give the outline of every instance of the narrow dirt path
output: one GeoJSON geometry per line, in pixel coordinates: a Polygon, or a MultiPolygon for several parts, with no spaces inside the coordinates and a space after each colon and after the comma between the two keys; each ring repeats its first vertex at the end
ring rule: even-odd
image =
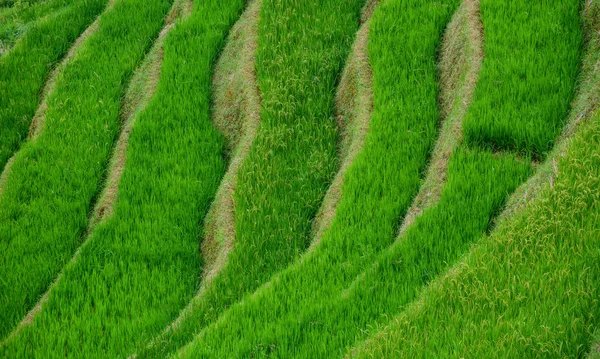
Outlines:
{"type": "Polygon", "coordinates": [[[369,0],[363,8],[361,19],[362,24],[357,34],[355,42],[343,72],[336,98],[337,123],[340,134],[339,148],[340,154],[339,158],[341,164],[325,196],[321,207],[313,223],[313,240],[310,244],[309,251],[315,248],[321,241],[324,232],[330,227],[335,215],[337,207],[342,196],[343,183],[345,175],[364,146],[369,129],[373,108],[373,76],[368,57],[368,42],[371,17],[380,0],[369,0]]]}
{"type": "MultiPolygon", "coordinates": [[[[75,41],[61,62],[51,70],[42,91],[40,104],[37,109],[30,125],[27,141],[35,141],[43,129],[45,122],[45,116],[47,109],[47,103],[49,96],[55,89],[57,81],[63,70],[75,56],[78,50],[88,37],[97,31],[100,19],[102,14],[112,9],[117,0],[110,0],[104,10],[95,20],[75,41]]],[[[18,150],[7,162],[0,176],[0,196],[2,196],[8,177],[10,173],[10,169],[18,154],[18,150]]]]}
{"type": "Polygon", "coordinates": [[[127,149],[130,135],[139,113],[143,111],[153,96],[158,86],[163,56],[164,41],[165,37],[179,19],[185,19],[191,14],[193,2],[186,0],[176,0],[170,12],[165,21],[165,25],[143,62],[135,72],[128,86],[121,109],[121,115],[123,123],[119,138],[112,153],[108,173],[103,190],[91,216],[88,229],[88,235],[92,232],[95,226],[111,216],[117,200],[118,188],[125,166],[127,149]]]}
{"type": "Polygon", "coordinates": [[[213,123],[225,136],[228,141],[231,158],[230,164],[207,216],[202,251],[206,263],[203,278],[203,283],[208,284],[227,262],[227,256],[235,242],[235,205],[233,196],[237,185],[239,171],[252,146],[260,124],[261,99],[254,67],[255,63],[258,35],[259,18],[262,0],[251,0],[247,9],[232,29],[229,40],[217,64],[213,81],[215,107],[213,115],[213,123]]]}
{"type": "Polygon", "coordinates": [[[448,27],[444,35],[439,65],[440,79],[440,104],[442,119],[441,131],[437,140],[424,182],[407,213],[400,228],[398,236],[402,236],[406,231],[426,209],[431,207],[439,201],[447,179],[448,163],[453,152],[462,141],[462,123],[472,99],[484,58],[484,34],[479,12],[479,0],[464,0],[448,27]]]}
{"type": "MultiPolygon", "coordinates": [[[[110,161],[109,170],[103,191],[89,219],[87,232],[84,242],[78,247],[71,260],[63,269],[36,304],[14,330],[0,345],[0,347],[17,335],[25,325],[30,325],[48,300],[50,294],[60,281],[66,268],[76,262],[95,227],[110,217],[117,199],[118,185],[125,166],[127,146],[130,134],[138,114],[143,111],[155,92],[159,81],[163,55],[164,38],[177,20],[187,17],[191,13],[192,5],[192,0],[176,0],[169,14],[165,20],[165,25],[143,62],[135,72],[127,88],[122,106],[121,115],[123,126],[110,161]]],[[[52,83],[46,86],[44,100],[38,111],[40,119],[32,129],[30,133],[30,139],[35,140],[43,123],[46,106],[47,95],[53,90],[57,74],[51,74],[52,83]]],[[[84,34],[87,38],[98,29],[98,18],[84,34]]],[[[71,49],[68,56],[70,60],[75,54],[77,49],[71,49]]],[[[108,10],[118,0],[111,0],[108,10]]],[[[76,43],[79,47],[83,41],[78,39],[76,43]]],[[[64,66],[64,62],[59,66],[64,66]]]]}
{"type": "Polygon", "coordinates": [[[226,45],[216,65],[213,81],[214,104],[213,113],[213,122],[227,140],[230,163],[206,218],[204,236],[201,248],[204,261],[204,267],[200,288],[195,296],[172,324],[164,330],[163,336],[177,329],[180,324],[194,308],[194,303],[201,298],[212,281],[227,263],[227,258],[235,243],[235,211],[234,194],[237,184],[239,171],[252,146],[260,124],[261,99],[254,66],[256,57],[259,19],[262,0],[250,0],[246,9],[231,31],[226,45]]]}

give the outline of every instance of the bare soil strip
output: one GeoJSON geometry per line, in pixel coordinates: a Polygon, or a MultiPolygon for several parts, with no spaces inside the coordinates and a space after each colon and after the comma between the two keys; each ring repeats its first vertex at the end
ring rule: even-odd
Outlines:
{"type": "MultiPolygon", "coordinates": [[[[191,12],[192,0],[176,0],[169,14],[165,20],[165,25],[143,62],[134,73],[124,97],[121,113],[123,125],[119,138],[114,148],[109,167],[109,172],[101,195],[89,219],[86,239],[75,252],[70,262],[66,265],[33,308],[28,313],[11,334],[1,343],[0,347],[18,334],[24,326],[30,325],[48,300],[51,292],[61,280],[66,267],[76,262],[95,226],[111,216],[117,199],[118,185],[125,166],[127,146],[130,134],[138,114],[143,111],[155,92],[158,85],[163,56],[164,39],[166,35],[178,19],[187,17],[191,12]]],[[[38,110],[39,120],[30,133],[30,139],[35,140],[43,123],[47,96],[53,89],[57,74],[53,73],[50,78],[52,83],[46,85],[43,103],[38,110]]],[[[86,38],[98,29],[98,18],[84,33],[86,38]]],[[[72,58],[77,51],[71,48],[67,58],[72,58]]],[[[111,0],[107,10],[111,8],[117,0],[111,0]]],[[[79,38],[75,44],[79,47],[83,41],[79,38]]],[[[63,67],[67,63],[63,62],[59,67],[63,67]]],[[[0,185],[3,178],[0,177],[0,185]]]]}
{"type": "Polygon", "coordinates": [[[12,156],[7,162],[4,169],[0,175],[0,196],[2,196],[10,171],[10,169],[15,159],[15,155],[12,156]]]}
{"type": "Polygon", "coordinates": [[[600,103],[600,62],[596,53],[600,47],[600,21],[600,1],[586,0],[582,14],[584,21],[584,33],[586,37],[588,51],[584,56],[581,72],[582,76],[579,80],[577,91],[566,124],[553,149],[544,162],[536,166],[537,170],[529,180],[518,188],[509,199],[504,211],[500,214],[493,225],[497,226],[504,221],[508,220],[521,211],[527,204],[537,197],[544,185],[548,184],[553,187],[558,174],[558,159],[564,157],[574,135],[582,123],[589,120],[596,112],[600,103]]]}
{"type": "Polygon", "coordinates": [[[593,345],[591,350],[588,356],[586,357],[589,359],[600,358],[600,342],[598,342],[593,345]]]}
{"type": "Polygon", "coordinates": [[[231,159],[228,168],[205,220],[205,232],[201,247],[204,261],[204,266],[200,289],[176,320],[166,329],[164,334],[176,329],[193,308],[196,301],[203,296],[207,287],[227,263],[227,258],[235,243],[235,210],[234,195],[237,185],[239,171],[251,148],[260,124],[261,95],[258,88],[255,67],[259,20],[262,0],[250,0],[246,9],[231,31],[226,45],[216,65],[213,81],[214,104],[213,113],[213,122],[226,138],[231,159]]]}
{"type": "Polygon", "coordinates": [[[164,38],[174,26],[177,20],[187,18],[191,13],[193,2],[186,0],[176,0],[165,21],[165,25],[143,62],[135,72],[128,86],[122,106],[121,113],[123,124],[120,135],[112,154],[107,178],[102,192],[91,216],[88,229],[88,235],[92,232],[95,226],[111,216],[117,200],[118,188],[125,166],[127,149],[130,135],[139,113],[143,111],[153,96],[158,86],[163,56],[164,38]]]}
{"type": "Polygon", "coordinates": [[[453,151],[462,141],[462,123],[472,99],[483,61],[484,55],[484,38],[482,25],[479,12],[479,0],[464,0],[449,25],[444,36],[439,66],[440,78],[440,104],[442,120],[441,131],[434,149],[425,180],[407,213],[400,228],[398,237],[402,236],[405,232],[424,211],[438,202],[447,179],[448,164],[453,151]]]}
{"type": "Polygon", "coordinates": [[[373,76],[368,57],[368,42],[370,27],[370,19],[380,0],[369,0],[363,8],[361,20],[363,24],[357,34],[355,42],[343,72],[336,98],[337,123],[340,134],[339,149],[341,165],[326,194],[322,205],[313,223],[313,239],[308,251],[313,249],[319,244],[324,233],[331,225],[341,198],[344,178],[348,170],[364,146],[369,129],[373,108],[373,76]]]}
{"type": "MultiPolygon", "coordinates": [[[[31,122],[29,130],[28,141],[35,141],[43,129],[45,122],[45,116],[47,109],[47,103],[49,95],[54,91],[57,81],[63,70],[74,57],[81,46],[89,36],[96,32],[98,28],[99,20],[102,15],[102,12],[89,27],[77,38],[61,62],[51,70],[49,74],[41,94],[41,101],[31,122]]],[[[0,197],[3,192],[10,173],[10,169],[18,153],[17,152],[8,160],[0,177],[0,197]]],[[[117,0],[110,0],[107,5],[103,13],[112,9],[117,0]]]]}

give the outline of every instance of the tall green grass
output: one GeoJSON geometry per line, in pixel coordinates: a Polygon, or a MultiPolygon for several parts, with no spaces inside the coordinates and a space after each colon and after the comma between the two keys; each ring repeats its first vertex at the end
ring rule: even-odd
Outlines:
{"type": "Polygon", "coordinates": [[[600,58],[600,39],[599,32],[600,2],[587,2],[584,17],[587,48],[581,71],[578,94],[559,144],[531,182],[525,186],[525,192],[538,193],[522,209],[505,218],[491,236],[484,238],[461,263],[446,275],[438,279],[403,313],[365,343],[358,342],[350,352],[358,357],[518,357],[582,357],[597,341],[600,280],[598,241],[600,209],[599,168],[600,115],[595,111],[600,87],[600,72],[597,65],[600,58]]]}
{"type": "MultiPolygon", "coordinates": [[[[3,169],[8,160],[20,146],[27,135],[30,124],[40,100],[39,96],[50,70],[66,53],[75,40],[103,9],[107,1],[103,0],[69,1],[53,1],[52,5],[62,4],[65,8],[45,19],[38,20],[31,27],[19,40],[9,52],[0,57],[0,111],[0,169],[3,169]]],[[[15,22],[7,19],[6,23],[0,26],[0,31],[10,31],[9,26],[15,22]]],[[[27,18],[28,14],[23,14],[19,17],[27,18]]]]}
{"type": "Polygon", "coordinates": [[[579,14],[581,0],[543,0],[539,1],[519,0],[481,0],[481,14],[485,32],[485,49],[486,59],[483,65],[472,108],[464,123],[466,142],[501,150],[515,150],[543,158],[550,149],[563,126],[574,91],[576,77],[580,61],[582,42],[581,20],[579,14]]]}
{"type": "Polygon", "coordinates": [[[111,151],[120,127],[120,109],[122,92],[129,77],[158,33],[171,1],[165,0],[148,3],[140,0],[122,0],[102,16],[98,31],[87,40],[75,57],[64,70],[48,100],[45,128],[36,140],[26,143],[18,153],[0,200],[0,308],[0,337],[4,337],[36,302],[62,267],[72,256],[87,228],[88,216],[100,187],[111,151]]]}
{"type": "MultiPolygon", "coordinates": [[[[293,348],[302,344],[300,329],[318,333],[322,342],[332,343],[333,333],[325,331],[323,322],[328,320],[326,315],[316,319],[305,328],[298,323],[318,302],[327,300],[332,296],[337,297],[376,258],[378,253],[393,242],[400,217],[406,212],[419,187],[420,175],[425,168],[429,151],[432,147],[440,114],[437,103],[438,89],[436,55],[444,29],[460,1],[426,2],[389,1],[380,5],[372,20],[369,50],[374,76],[374,110],[365,146],[344,178],[343,194],[330,230],[324,233],[321,244],[311,253],[272,280],[270,286],[261,288],[254,297],[248,297],[225,314],[217,324],[206,329],[192,347],[187,348],[189,355],[218,356],[231,349],[233,356],[257,355],[275,351],[274,355],[284,357],[299,354],[293,348]],[[416,20],[423,26],[413,27],[416,20]],[[253,330],[237,331],[245,327],[253,330]]],[[[328,348],[324,352],[314,353],[317,357],[328,357],[336,349],[328,348]]],[[[349,313],[349,318],[357,318],[349,313]]]]}
{"type": "Polygon", "coordinates": [[[10,49],[14,43],[30,29],[35,26],[37,22],[47,20],[69,9],[70,5],[76,4],[79,0],[52,0],[35,3],[27,2],[19,2],[16,6],[0,9],[0,56],[10,49]]]}
{"type": "Polygon", "coordinates": [[[244,0],[224,2],[213,0],[197,2],[193,13],[187,21],[176,26],[167,36],[160,82],[154,98],[137,120],[131,134],[126,166],[119,188],[119,198],[113,216],[94,231],[77,261],[69,266],[38,319],[7,346],[5,353],[11,356],[43,356],[47,353],[65,352],[74,357],[125,357],[133,352],[136,346],[149,340],[174,319],[196,291],[201,268],[198,244],[203,230],[200,226],[225,169],[223,158],[224,148],[221,136],[212,124],[210,111],[212,67],[228,31],[244,8],[244,0]]]}
{"type": "Polygon", "coordinates": [[[336,82],[358,26],[360,11],[363,1],[353,0],[342,2],[335,0],[323,0],[299,2],[294,0],[264,0],[260,16],[256,71],[262,98],[261,124],[251,150],[239,174],[238,188],[235,194],[236,212],[236,242],[225,266],[202,295],[192,303],[191,310],[175,330],[162,337],[150,350],[142,349],[138,357],[162,357],[186,343],[205,326],[213,321],[229,306],[262,284],[303,252],[310,240],[311,220],[315,215],[335,169],[336,149],[336,133],[333,111],[336,82]]]}
{"type": "MultiPolygon", "coordinates": [[[[360,246],[363,242],[359,232],[368,225],[352,227],[352,221],[342,217],[341,206],[330,231],[334,231],[337,222],[349,228],[345,240],[361,243],[350,251],[340,244],[319,260],[309,258],[296,267],[284,271],[271,286],[260,291],[236,305],[214,325],[208,328],[180,353],[180,357],[222,357],[228,353],[235,357],[271,356],[312,358],[342,355],[345,347],[366,336],[370,328],[386,322],[389,315],[400,312],[422,291],[426,284],[459,260],[490,226],[492,220],[501,208],[506,198],[531,172],[530,165],[511,154],[500,155],[465,146],[453,154],[446,185],[440,202],[422,215],[401,239],[380,255],[372,269],[367,269],[358,277],[352,269],[358,261],[351,258],[362,256],[370,258],[360,246]]],[[[475,96],[475,109],[469,111],[495,111],[495,106],[475,96]]],[[[372,207],[357,205],[355,219],[372,212],[372,207]]],[[[506,106],[518,105],[522,98],[508,97],[506,106]]],[[[566,81],[574,84],[576,76],[573,71],[566,81]]],[[[534,99],[544,97],[543,93],[528,94],[534,99]]],[[[493,143],[483,141],[480,145],[494,148],[493,143]]],[[[374,75],[377,76],[375,56],[371,53],[374,64],[374,75]]],[[[581,328],[576,320],[570,324],[572,328],[581,328]]],[[[359,175],[365,179],[370,173],[363,170],[359,175]]],[[[327,233],[323,240],[323,248],[328,246],[327,233]]],[[[439,356],[440,352],[428,352],[429,357],[439,356]]],[[[488,345],[486,353],[493,353],[493,345],[488,345]]],[[[427,333],[418,333],[427,343],[427,333]]],[[[403,345],[395,346],[391,340],[393,349],[401,350],[403,345]]],[[[486,83],[491,79],[483,77],[479,83],[486,83]]],[[[394,351],[386,351],[382,357],[390,356],[394,351]]],[[[360,194],[372,187],[364,186],[360,194]]],[[[508,352],[520,358],[519,352],[508,352]]],[[[465,347],[464,355],[472,355],[465,347]]],[[[372,42],[377,38],[372,30],[372,42]]],[[[519,322],[527,322],[523,315],[519,322]]],[[[451,312],[451,303],[445,308],[451,312]]],[[[413,336],[407,336],[409,342],[413,336]]]]}
{"type": "Polygon", "coordinates": [[[372,326],[386,322],[389,315],[399,312],[416,296],[427,283],[460,257],[489,226],[494,215],[501,207],[505,199],[529,174],[529,164],[517,160],[511,155],[499,157],[491,153],[462,149],[455,153],[449,166],[448,181],[439,203],[419,217],[402,238],[379,256],[375,266],[353,280],[345,269],[346,264],[328,256],[319,260],[308,260],[295,271],[285,271],[274,286],[232,307],[230,312],[198,337],[182,357],[224,357],[230,353],[235,357],[253,357],[268,354],[284,358],[304,358],[333,357],[340,354],[358,338],[365,337],[372,326]]]}
{"type": "Polygon", "coordinates": [[[556,179],[550,184],[546,184],[540,196],[511,221],[506,221],[489,237],[484,238],[471,252],[468,257],[447,274],[434,282],[405,313],[396,318],[380,333],[364,344],[358,344],[354,351],[357,358],[421,358],[444,357],[511,358],[583,357],[593,343],[594,331],[600,324],[600,251],[600,135],[600,116],[596,115],[577,135],[564,156],[558,158],[556,179]]]}

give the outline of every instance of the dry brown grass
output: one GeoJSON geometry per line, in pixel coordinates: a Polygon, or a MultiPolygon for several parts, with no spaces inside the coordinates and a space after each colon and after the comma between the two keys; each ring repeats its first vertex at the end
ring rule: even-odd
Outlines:
{"type": "Polygon", "coordinates": [[[362,25],[357,34],[354,45],[344,69],[335,101],[337,114],[337,124],[340,135],[339,146],[339,158],[341,165],[324,198],[322,206],[314,220],[312,228],[313,236],[309,251],[320,243],[323,233],[330,227],[342,195],[343,181],[346,173],[364,146],[369,129],[373,106],[373,76],[368,57],[368,41],[370,26],[370,18],[380,0],[370,0],[364,6],[362,12],[362,25]]]}
{"type": "Polygon", "coordinates": [[[223,133],[226,138],[231,159],[226,173],[207,216],[202,251],[205,262],[203,278],[204,285],[208,284],[227,262],[227,256],[235,242],[235,205],[233,197],[237,184],[239,171],[254,141],[260,122],[261,100],[254,67],[256,55],[261,0],[252,0],[247,9],[232,29],[226,46],[218,61],[213,79],[214,106],[213,119],[215,126],[223,133]]]}
{"type": "Polygon", "coordinates": [[[447,179],[448,163],[453,152],[462,141],[462,123],[471,102],[484,57],[483,29],[479,12],[479,0],[464,0],[461,6],[455,14],[444,35],[439,64],[440,82],[440,107],[442,119],[441,131],[434,149],[425,180],[407,213],[400,228],[399,235],[400,237],[423,211],[438,202],[447,179]]]}
{"type": "Polygon", "coordinates": [[[10,171],[10,169],[15,160],[15,156],[13,155],[7,162],[5,165],[4,169],[0,175],[0,196],[2,196],[10,171]]]}

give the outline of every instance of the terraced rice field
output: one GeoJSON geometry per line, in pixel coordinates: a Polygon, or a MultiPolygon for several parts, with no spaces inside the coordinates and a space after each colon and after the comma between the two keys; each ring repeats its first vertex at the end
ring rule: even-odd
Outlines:
{"type": "Polygon", "coordinates": [[[600,358],[600,0],[30,0],[0,0],[0,358],[600,358]]]}

